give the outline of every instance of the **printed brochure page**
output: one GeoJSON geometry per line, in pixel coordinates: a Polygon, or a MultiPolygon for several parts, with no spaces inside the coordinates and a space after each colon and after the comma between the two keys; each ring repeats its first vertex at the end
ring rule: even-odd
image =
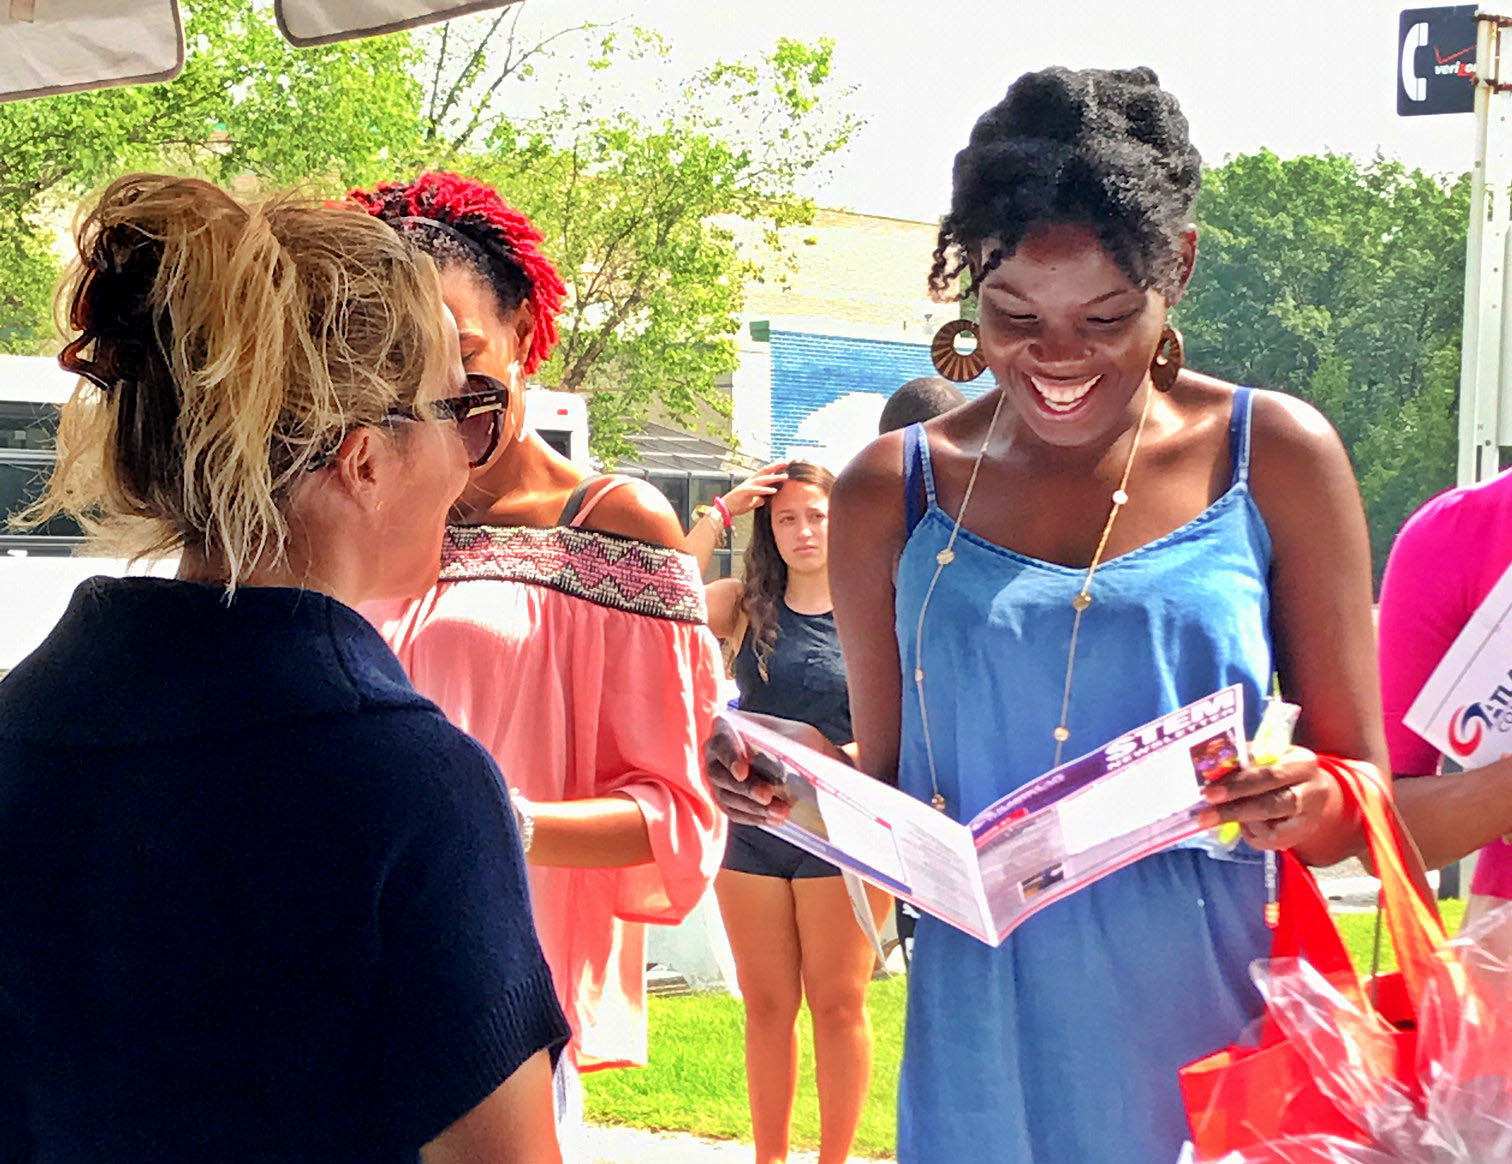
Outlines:
{"type": "Polygon", "coordinates": [[[1512,752],[1512,568],[1508,569],[1470,618],[1403,717],[1405,725],[1465,769],[1487,764],[1512,752]]]}
{"type": "Polygon", "coordinates": [[[962,825],[927,804],[782,736],[738,711],[724,717],[741,734],[751,757],[751,778],[778,785],[778,795],[792,805],[788,820],[767,830],[809,852],[850,870],[992,946],[997,945],[1028,916],[1107,874],[1196,833],[1203,785],[1247,763],[1242,689],[1234,685],[1128,733],[1027,783],[962,825]]]}
{"type": "Polygon", "coordinates": [[[791,803],[789,819],[767,830],[805,850],[850,870],[986,942],[994,931],[970,830],[922,801],[867,776],[848,765],[793,742],[736,710],[722,715],[741,734],[749,753],[752,779],[779,785],[777,795],[791,803]]]}

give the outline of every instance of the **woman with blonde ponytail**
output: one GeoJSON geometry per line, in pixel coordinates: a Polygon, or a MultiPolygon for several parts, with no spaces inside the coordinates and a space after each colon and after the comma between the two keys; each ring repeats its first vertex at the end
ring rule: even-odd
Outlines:
{"type": "Polygon", "coordinates": [[[201,181],[140,174],[115,181],[77,226],[79,256],[60,293],[69,338],[59,361],[82,378],[61,419],[58,464],[47,492],[22,523],[70,513],[104,546],[133,557],[179,556],[178,578],[90,579],[47,640],[0,687],[0,1159],[557,1162],[550,1070],[568,1032],[532,927],[515,820],[490,757],[417,694],[356,603],[422,594],[435,582],[444,520],[475,463],[496,443],[509,392],[494,380],[466,375],[432,262],[366,213],[284,198],[249,206],[201,181]]]}

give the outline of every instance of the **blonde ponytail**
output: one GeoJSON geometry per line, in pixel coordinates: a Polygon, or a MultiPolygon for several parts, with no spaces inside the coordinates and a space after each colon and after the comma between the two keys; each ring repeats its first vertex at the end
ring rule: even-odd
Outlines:
{"type": "Polygon", "coordinates": [[[258,564],[282,558],[288,532],[283,506],[291,483],[354,426],[377,422],[397,406],[410,404],[433,361],[445,359],[441,301],[434,266],[382,223],[358,211],[284,197],[248,207],[207,182],[156,175],[133,175],[114,182],[76,226],[79,256],[59,292],[72,338],[59,361],[85,378],[62,413],[57,466],[45,495],[20,521],[33,526],[66,511],[84,526],[100,549],[136,558],[193,549],[222,566],[232,590],[258,564]]]}

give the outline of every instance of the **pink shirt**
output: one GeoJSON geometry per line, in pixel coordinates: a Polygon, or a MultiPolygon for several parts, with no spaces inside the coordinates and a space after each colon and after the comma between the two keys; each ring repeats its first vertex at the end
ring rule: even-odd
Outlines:
{"type": "Polygon", "coordinates": [[[534,802],[624,795],[638,803],[647,821],[654,860],[641,866],[605,869],[529,868],[538,935],[574,1035],[572,1047],[580,1069],[640,1064],[646,1060],[644,923],[676,923],[694,907],[713,879],[723,851],[725,823],[702,774],[701,749],[715,705],[721,656],[707,625],[702,583],[691,557],[590,529],[449,528],[439,584],[420,602],[369,605],[365,610],[399,657],[417,688],[491,752],[509,785],[534,802]]]}
{"type": "MultiPolygon", "coordinates": [[[[1379,623],[1382,687],[1387,737],[1394,774],[1400,778],[1437,773],[1440,757],[1436,749],[1401,722],[1404,714],[1471,615],[1512,562],[1512,471],[1478,485],[1448,491],[1430,500],[1402,526],[1391,551],[1380,593],[1379,623]]],[[[1498,839],[1482,851],[1473,879],[1472,892],[1512,899],[1512,847],[1498,839]]]]}

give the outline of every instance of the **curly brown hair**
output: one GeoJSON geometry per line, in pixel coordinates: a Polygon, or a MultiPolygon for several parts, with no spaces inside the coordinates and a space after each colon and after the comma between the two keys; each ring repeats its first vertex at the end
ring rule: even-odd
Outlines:
{"type": "Polygon", "coordinates": [[[1184,282],[1183,239],[1203,177],[1200,156],[1190,141],[1188,124],[1175,98],[1160,86],[1157,75],[1148,68],[1073,71],[1056,67],[1020,76],[1000,102],[980,117],[954,163],[952,205],[942,222],[929,279],[930,290],[938,298],[967,298],[1035,227],[1048,224],[1082,224],[1093,228],[1122,271],[1140,288],[1155,287],[1170,301],[1178,298],[1184,282]],[[949,294],[963,273],[969,275],[968,287],[953,296],[949,294]]]}
{"type": "Polygon", "coordinates": [[[522,373],[531,376],[548,356],[558,338],[556,321],[566,288],[553,263],[539,250],[544,237],[525,215],[507,204],[497,190],[477,181],[449,172],[427,172],[410,181],[381,184],[371,191],[352,189],[348,197],[416,243],[443,268],[458,263],[482,278],[493,289],[501,312],[510,313],[527,300],[534,325],[530,347],[522,361],[522,373]]]}
{"type": "MultiPolygon", "coordinates": [[[[769,681],[768,660],[779,638],[777,604],[786,592],[788,569],[778,549],[772,525],[771,503],[775,497],[754,511],[752,536],[745,551],[742,607],[747,617],[759,673],[764,681],[769,681]]],[[[835,479],[832,473],[817,464],[796,460],[789,463],[785,471],[787,480],[814,485],[827,496],[831,493],[835,479]]]]}

